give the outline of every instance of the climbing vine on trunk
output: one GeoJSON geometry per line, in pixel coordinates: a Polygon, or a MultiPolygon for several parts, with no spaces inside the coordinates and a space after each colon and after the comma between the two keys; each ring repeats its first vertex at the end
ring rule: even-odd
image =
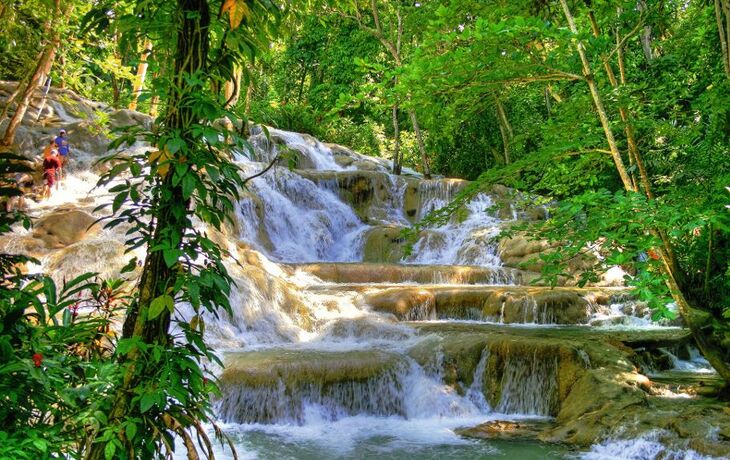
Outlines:
{"type": "MultiPolygon", "coordinates": [[[[152,145],[149,152],[125,158],[114,154],[107,159],[115,164],[100,180],[100,185],[112,184],[111,190],[115,195],[107,226],[112,227],[125,223],[133,225],[128,247],[146,247],[146,256],[135,296],[127,312],[116,357],[120,365],[119,377],[102,410],[106,415],[88,437],[84,450],[85,459],[99,459],[159,456],[172,451],[175,436],[181,438],[192,459],[200,448],[208,457],[212,456],[211,443],[202,425],[210,416],[210,394],[215,392],[214,378],[204,367],[205,362],[220,362],[204,340],[205,318],[218,314],[217,309],[230,311],[228,296],[233,282],[224,265],[225,252],[209,236],[208,231],[220,231],[233,214],[234,204],[245,183],[240,170],[230,159],[232,149],[244,150],[245,141],[233,132],[222,133],[211,125],[214,120],[224,117],[239,123],[241,118],[225,108],[225,101],[209,88],[222,84],[224,72],[210,56],[214,53],[228,53],[241,57],[244,50],[228,48],[227,34],[246,33],[244,22],[253,20],[254,6],[242,1],[226,2],[216,9],[215,2],[204,0],[179,0],[174,4],[162,4],[158,11],[167,8],[172,15],[171,29],[176,31],[174,43],[156,44],[155,49],[170,47],[174,64],[170,72],[162,76],[169,89],[165,97],[165,109],[154,131],[130,130],[114,142],[112,147],[144,138],[152,145]],[[199,443],[194,442],[191,432],[196,433],[199,443]],[[173,337],[172,325],[180,332],[173,337]],[[190,305],[183,312],[179,305],[190,305]],[[220,44],[212,42],[222,36],[220,44]]],[[[273,14],[267,3],[260,14],[273,14]]]]}

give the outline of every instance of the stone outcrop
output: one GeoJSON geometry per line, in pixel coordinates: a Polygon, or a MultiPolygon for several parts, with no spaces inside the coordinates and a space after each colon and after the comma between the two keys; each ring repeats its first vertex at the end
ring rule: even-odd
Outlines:
{"type": "Polygon", "coordinates": [[[404,249],[405,239],[401,234],[403,228],[395,226],[376,226],[366,232],[363,248],[363,261],[377,263],[396,263],[402,259],[404,255],[404,249]]]}
{"type": "Polygon", "coordinates": [[[404,366],[402,358],[396,354],[378,351],[323,352],[288,350],[267,350],[267,351],[229,354],[225,356],[226,367],[220,377],[221,396],[215,403],[219,417],[225,421],[240,423],[250,422],[263,423],[285,422],[302,424],[304,419],[305,402],[313,403],[329,411],[329,417],[334,419],[345,414],[367,413],[384,416],[402,416],[405,412],[403,401],[404,384],[400,380],[404,366]]]}
{"type": "Polygon", "coordinates": [[[505,323],[574,324],[585,324],[598,307],[609,305],[621,292],[612,290],[569,288],[550,288],[523,286],[466,286],[455,288],[432,286],[419,286],[417,287],[396,287],[363,294],[363,303],[377,311],[392,313],[400,319],[426,319],[433,318],[483,320],[505,323]]]}
{"type": "Polygon", "coordinates": [[[67,209],[55,211],[42,217],[34,223],[33,238],[43,241],[46,247],[52,249],[56,249],[63,248],[79,241],[88,235],[92,235],[100,230],[100,225],[94,225],[96,219],[87,213],[78,209],[67,209]]]}
{"type": "Polygon", "coordinates": [[[373,262],[375,263],[327,263],[305,264],[291,264],[292,268],[313,274],[324,281],[339,283],[411,283],[434,284],[528,284],[537,275],[510,268],[494,268],[475,266],[419,265],[408,265],[373,262]]]}
{"type": "MultiPolygon", "coordinates": [[[[504,238],[500,239],[498,252],[505,266],[507,266],[540,273],[545,263],[540,259],[540,255],[552,253],[560,244],[532,238],[519,234],[508,238],[504,238]]],[[[567,268],[568,274],[574,276],[592,267],[596,261],[595,257],[589,254],[570,259],[567,263],[567,268]]]]}

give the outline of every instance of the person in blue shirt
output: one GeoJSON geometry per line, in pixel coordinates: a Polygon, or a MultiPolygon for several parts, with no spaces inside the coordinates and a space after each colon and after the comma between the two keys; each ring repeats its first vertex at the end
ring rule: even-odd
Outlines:
{"type": "Polygon", "coordinates": [[[63,177],[63,171],[65,167],[68,160],[68,156],[70,151],[70,147],[67,136],[67,133],[65,129],[61,129],[58,136],[55,139],[55,143],[57,147],[58,153],[58,157],[60,161],[61,167],[56,170],[57,175],[57,179],[60,183],[63,177]]]}
{"type": "Polygon", "coordinates": [[[68,160],[68,156],[70,152],[70,146],[68,141],[67,134],[65,129],[61,129],[58,136],[55,138],[55,142],[58,148],[58,152],[63,165],[65,165],[68,160]]]}

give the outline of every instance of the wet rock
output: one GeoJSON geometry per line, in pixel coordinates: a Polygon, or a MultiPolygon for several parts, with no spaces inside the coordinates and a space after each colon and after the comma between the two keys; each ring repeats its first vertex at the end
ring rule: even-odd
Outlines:
{"type": "MultiPolygon", "coordinates": [[[[512,237],[501,239],[499,243],[499,254],[503,261],[504,265],[530,271],[540,272],[545,263],[540,258],[540,254],[548,254],[554,252],[555,249],[560,246],[559,243],[552,243],[542,240],[529,238],[523,235],[516,235],[512,237]]],[[[583,255],[569,260],[566,267],[569,274],[574,276],[592,267],[595,263],[595,258],[590,255],[583,255]]]]}
{"type": "Polygon", "coordinates": [[[121,269],[126,265],[127,261],[132,256],[124,257],[125,245],[112,239],[100,239],[92,238],[77,242],[52,253],[46,264],[47,271],[56,281],[59,285],[64,281],[69,281],[74,278],[88,272],[98,273],[102,279],[117,278],[121,269]]]}
{"type": "Polygon", "coordinates": [[[429,284],[529,284],[529,280],[533,279],[536,275],[509,268],[493,268],[474,266],[429,265],[410,265],[379,263],[317,263],[315,264],[293,264],[292,267],[314,275],[325,281],[340,283],[402,283],[407,282],[429,284]]]}
{"type": "Polygon", "coordinates": [[[405,240],[401,235],[402,227],[392,226],[379,226],[373,228],[366,233],[363,249],[363,262],[388,263],[395,263],[401,260],[404,254],[404,247],[405,240]]]}
{"type": "Polygon", "coordinates": [[[465,437],[481,439],[520,440],[536,440],[540,432],[551,426],[551,422],[543,420],[527,420],[513,421],[493,420],[472,428],[462,429],[457,429],[456,433],[465,437]]]}
{"type": "MultiPolygon", "coordinates": [[[[417,299],[421,298],[423,292],[433,293],[435,313],[439,318],[454,319],[484,320],[505,323],[572,324],[586,324],[592,311],[592,306],[585,297],[593,297],[593,289],[569,288],[554,288],[523,286],[469,286],[457,287],[419,286],[417,287],[399,287],[364,295],[364,302],[376,310],[395,314],[401,318],[422,318],[417,311],[402,310],[407,304],[420,309],[417,299]],[[399,309],[393,309],[393,305],[399,305],[399,309]]],[[[603,296],[606,300],[611,297],[603,296]]]]}
{"type": "Polygon", "coordinates": [[[109,116],[110,127],[119,128],[129,126],[134,126],[143,127],[148,130],[151,127],[153,120],[152,116],[139,112],[127,109],[120,109],[111,113],[109,116]]]}
{"type": "Polygon", "coordinates": [[[386,312],[393,314],[400,319],[407,320],[416,320],[435,319],[435,312],[436,298],[433,292],[423,289],[414,288],[408,292],[408,295],[403,295],[402,291],[393,289],[380,292],[366,296],[365,303],[373,309],[377,311],[386,312]]]}
{"type": "Polygon", "coordinates": [[[333,420],[345,415],[368,414],[385,416],[405,414],[403,371],[406,365],[400,355],[379,351],[327,352],[307,350],[289,350],[284,349],[242,353],[230,353],[225,356],[226,367],[220,378],[221,397],[216,402],[218,416],[225,421],[241,423],[249,422],[266,423],[278,422],[303,423],[306,403],[315,404],[322,409],[322,416],[333,420]]]}
{"type": "Polygon", "coordinates": [[[88,235],[92,235],[100,230],[99,225],[93,225],[96,220],[93,216],[83,211],[76,209],[70,209],[66,210],[61,210],[45,215],[34,223],[33,237],[43,241],[47,248],[62,248],[79,241],[88,235]]]}

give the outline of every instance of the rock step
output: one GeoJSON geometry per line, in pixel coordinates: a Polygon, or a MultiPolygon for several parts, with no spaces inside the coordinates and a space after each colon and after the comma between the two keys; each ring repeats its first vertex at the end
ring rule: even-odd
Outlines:
{"type": "Polygon", "coordinates": [[[539,276],[535,273],[504,267],[493,267],[442,265],[411,265],[380,263],[314,263],[310,264],[288,264],[291,268],[315,275],[323,281],[348,284],[377,283],[461,284],[470,285],[481,284],[528,284],[539,276]]]}
{"type": "Polygon", "coordinates": [[[332,352],[313,350],[269,349],[261,351],[227,353],[224,357],[225,368],[220,377],[221,396],[216,402],[216,413],[224,422],[247,423],[303,423],[307,404],[315,404],[322,408],[322,416],[334,419],[347,415],[366,414],[384,416],[405,416],[403,376],[407,368],[404,356],[379,350],[336,351],[332,352]]]}
{"type": "Polygon", "coordinates": [[[614,304],[625,309],[624,314],[643,317],[645,312],[631,300],[628,289],[558,287],[554,288],[527,286],[437,286],[421,285],[384,288],[373,286],[361,290],[361,302],[376,311],[391,313],[401,320],[461,319],[507,323],[566,324],[587,324],[594,313],[611,313],[614,304]]]}
{"type": "MultiPolygon", "coordinates": [[[[612,397],[629,393],[631,404],[644,399],[642,385],[647,379],[634,371],[635,344],[656,348],[669,342],[679,345],[689,340],[689,332],[681,330],[607,332],[586,328],[512,328],[491,325],[442,323],[409,323],[422,337],[408,348],[395,352],[374,348],[350,351],[326,351],[314,348],[279,348],[229,353],[224,356],[225,368],[220,377],[221,396],[216,403],[218,415],[226,422],[247,423],[304,423],[307,406],[315,405],[324,417],[334,419],[357,414],[411,417],[419,414],[410,412],[408,401],[418,381],[439,381],[477,404],[487,404],[491,410],[507,414],[527,414],[573,418],[595,408],[590,396],[592,391],[608,391],[612,397]],[[414,368],[414,361],[421,369],[414,368]]],[[[448,401],[456,403],[453,395],[448,401]]]]}

